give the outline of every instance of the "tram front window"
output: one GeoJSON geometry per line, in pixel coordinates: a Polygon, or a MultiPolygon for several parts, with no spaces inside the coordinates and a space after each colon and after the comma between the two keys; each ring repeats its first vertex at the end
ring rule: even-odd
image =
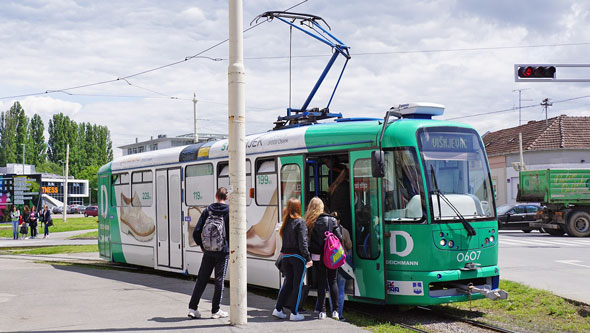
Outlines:
{"type": "Polygon", "coordinates": [[[460,219],[459,213],[466,219],[488,219],[495,216],[492,204],[492,187],[490,181],[489,170],[481,142],[478,135],[474,130],[455,128],[450,129],[438,128],[427,128],[421,130],[418,135],[419,147],[423,161],[433,217],[435,221],[447,221],[460,219]]]}
{"type": "Polygon", "coordinates": [[[415,149],[411,148],[397,148],[393,150],[385,150],[386,174],[382,181],[383,191],[383,217],[386,222],[396,222],[411,223],[424,221],[423,199],[424,195],[422,176],[419,170],[415,149]]]}

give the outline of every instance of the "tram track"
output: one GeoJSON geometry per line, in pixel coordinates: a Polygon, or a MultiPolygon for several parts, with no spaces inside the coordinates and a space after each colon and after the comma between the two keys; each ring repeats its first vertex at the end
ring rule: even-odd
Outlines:
{"type": "Polygon", "coordinates": [[[518,333],[512,330],[499,327],[486,323],[471,319],[466,318],[448,313],[443,312],[439,311],[426,307],[418,306],[417,309],[428,313],[433,313],[439,316],[449,318],[477,327],[495,332],[508,333],[518,333]]]}
{"type": "Polygon", "coordinates": [[[508,333],[516,333],[516,331],[496,326],[479,321],[462,317],[426,307],[419,306],[406,311],[402,311],[398,309],[392,311],[393,307],[391,306],[366,305],[362,308],[354,306],[347,306],[347,308],[365,317],[372,318],[384,323],[386,322],[395,325],[413,332],[495,332],[508,333]]]}

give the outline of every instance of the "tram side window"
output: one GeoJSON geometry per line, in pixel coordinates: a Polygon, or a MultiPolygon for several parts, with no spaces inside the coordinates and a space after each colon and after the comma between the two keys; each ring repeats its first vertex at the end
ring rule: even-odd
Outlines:
{"type": "Polygon", "coordinates": [[[295,164],[286,164],[281,167],[281,188],[282,208],[286,207],[287,201],[291,198],[295,198],[301,200],[301,171],[299,165],[295,164]]]}
{"type": "MultiPolygon", "coordinates": [[[[218,164],[218,178],[217,182],[218,186],[216,187],[225,187],[226,189],[230,189],[229,166],[227,162],[223,162],[218,164]]],[[[248,190],[252,187],[251,182],[252,182],[251,169],[251,164],[250,160],[246,160],[246,189],[248,190]]],[[[252,198],[247,193],[246,201],[246,205],[248,206],[252,203],[252,198]]],[[[229,204],[229,196],[227,202],[229,204]]]]}
{"type": "Polygon", "coordinates": [[[260,159],[256,161],[256,191],[255,189],[256,203],[260,206],[277,205],[278,202],[277,197],[277,181],[276,162],[274,158],[272,159],[260,159]]]}
{"type": "Polygon", "coordinates": [[[115,195],[111,197],[111,205],[119,207],[123,205],[128,206],[131,204],[132,199],[130,194],[129,173],[120,173],[111,175],[111,184],[115,195]]]}
{"type": "Polygon", "coordinates": [[[420,222],[424,221],[424,192],[422,178],[417,161],[417,156],[414,150],[410,148],[400,148],[391,150],[385,152],[386,174],[382,181],[383,193],[383,217],[386,222],[420,222]]]}
{"type": "Polygon", "coordinates": [[[355,243],[356,251],[359,257],[365,259],[375,259],[379,257],[380,253],[380,225],[378,209],[379,205],[377,179],[372,177],[371,164],[370,159],[357,159],[353,166],[354,187],[355,235],[355,243]]]}
{"type": "Polygon", "coordinates": [[[214,187],[213,166],[210,162],[206,164],[194,165],[190,165],[186,167],[185,189],[186,189],[185,201],[187,206],[206,206],[214,202],[215,189],[214,187]]]}
{"type": "Polygon", "coordinates": [[[132,199],[133,206],[148,207],[152,207],[153,197],[153,176],[152,171],[141,171],[137,172],[132,172],[132,181],[131,185],[132,199]]]}

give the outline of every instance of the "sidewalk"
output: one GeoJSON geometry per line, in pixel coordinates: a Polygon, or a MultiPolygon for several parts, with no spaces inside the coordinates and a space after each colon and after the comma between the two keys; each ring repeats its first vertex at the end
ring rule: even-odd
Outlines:
{"type": "Polygon", "coordinates": [[[16,240],[9,238],[0,237],[0,248],[15,247],[27,247],[44,246],[67,245],[88,245],[97,244],[97,240],[88,239],[84,240],[71,240],[66,238],[83,234],[98,230],[96,229],[50,233],[49,238],[43,238],[43,233],[39,234],[36,239],[24,239],[20,238],[16,240]]]}
{"type": "MultiPolygon", "coordinates": [[[[198,330],[202,332],[362,332],[360,328],[330,319],[318,320],[307,312],[305,321],[297,322],[276,319],[270,315],[275,303],[272,299],[248,292],[248,324],[244,327],[229,326],[229,318],[210,319],[211,300],[213,292],[213,284],[208,285],[199,307],[204,319],[187,319],[188,304],[194,285],[193,281],[158,275],[71,265],[38,263],[39,257],[54,257],[58,255],[36,256],[12,256],[0,255],[0,270],[2,274],[2,286],[0,290],[0,331],[7,332],[33,331],[38,332],[141,332],[172,331],[185,332],[198,330]]],[[[229,289],[225,287],[221,308],[229,313],[229,289]]],[[[73,254],[68,256],[72,258],[94,260],[97,254],[73,254]]]]}

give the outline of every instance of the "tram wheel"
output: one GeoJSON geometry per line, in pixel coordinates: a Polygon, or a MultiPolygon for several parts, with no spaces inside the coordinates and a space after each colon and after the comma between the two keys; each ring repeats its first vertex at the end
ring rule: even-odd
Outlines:
{"type": "Polygon", "coordinates": [[[522,231],[525,233],[529,233],[532,231],[529,229],[523,229],[522,231]]]}
{"type": "Polygon", "coordinates": [[[578,237],[585,237],[590,235],[590,214],[584,211],[575,211],[570,214],[567,223],[567,228],[569,236],[578,237]]]}

